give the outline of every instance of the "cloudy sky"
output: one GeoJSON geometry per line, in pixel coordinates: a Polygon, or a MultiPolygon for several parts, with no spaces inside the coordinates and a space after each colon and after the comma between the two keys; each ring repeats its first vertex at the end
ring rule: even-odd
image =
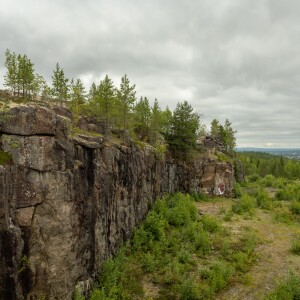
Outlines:
{"type": "Polygon", "coordinates": [[[119,85],[121,77],[126,73],[132,82],[136,84],[138,96],[147,96],[152,102],[157,97],[163,109],[166,105],[173,109],[179,101],[187,100],[198,111],[203,115],[203,122],[209,124],[213,118],[217,118],[223,123],[227,117],[236,129],[238,146],[275,147],[300,147],[300,0],[117,0],[25,0],[0,0],[0,88],[3,84],[4,66],[4,53],[7,48],[17,53],[26,54],[33,61],[37,72],[41,74],[50,82],[56,62],[60,64],[69,78],[81,78],[88,88],[93,81],[98,82],[107,74],[119,85]]]}

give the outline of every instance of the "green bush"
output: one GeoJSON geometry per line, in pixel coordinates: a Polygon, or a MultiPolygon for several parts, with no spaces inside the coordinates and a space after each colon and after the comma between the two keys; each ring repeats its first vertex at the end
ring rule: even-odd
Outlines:
{"type": "Polygon", "coordinates": [[[200,193],[195,193],[191,194],[192,198],[197,202],[205,202],[209,200],[209,198],[206,194],[199,192],[200,193]]]}
{"type": "Polygon", "coordinates": [[[300,201],[300,185],[296,183],[292,183],[294,184],[289,184],[285,186],[285,188],[278,191],[276,193],[275,198],[279,200],[288,200],[292,201],[292,200],[296,201],[300,201]]]}
{"type": "Polygon", "coordinates": [[[203,231],[199,231],[201,232],[198,232],[196,237],[194,243],[193,242],[196,252],[199,253],[201,255],[205,255],[209,253],[211,250],[211,241],[209,236],[207,232],[203,231]]]}
{"type": "Polygon", "coordinates": [[[188,278],[183,281],[181,285],[178,286],[178,290],[180,297],[180,299],[185,300],[195,300],[202,299],[203,296],[199,287],[199,285],[195,279],[193,278],[188,278]]]}
{"type": "Polygon", "coordinates": [[[212,216],[206,215],[202,217],[200,221],[201,221],[203,225],[203,229],[211,233],[219,231],[221,229],[221,225],[220,225],[218,220],[214,217],[212,216]]]}
{"type": "Polygon", "coordinates": [[[272,209],[273,205],[273,201],[272,200],[269,196],[267,192],[264,190],[259,190],[256,195],[256,198],[257,206],[263,209],[269,210],[272,209]]]}
{"type": "Polygon", "coordinates": [[[291,212],[295,215],[300,215],[300,202],[298,201],[293,201],[291,204],[290,208],[291,212]]]}
{"type": "Polygon", "coordinates": [[[188,224],[190,222],[196,220],[197,212],[196,206],[193,202],[193,201],[189,195],[184,195],[180,193],[177,193],[171,198],[167,201],[167,205],[169,209],[168,214],[168,220],[169,224],[174,226],[176,227],[188,224]]]}
{"type": "Polygon", "coordinates": [[[274,176],[269,174],[270,175],[266,175],[261,181],[264,186],[269,187],[276,187],[276,182],[277,182],[275,177],[274,176]]]}
{"type": "Polygon", "coordinates": [[[227,263],[223,261],[218,261],[211,267],[202,271],[201,274],[202,279],[204,279],[208,286],[209,286],[211,295],[212,295],[223,289],[227,286],[229,281],[234,273],[234,268],[227,263]]]}
{"type": "Polygon", "coordinates": [[[247,177],[247,179],[251,182],[256,182],[261,178],[259,174],[254,174],[247,177]]]}
{"type": "Polygon", "coordinates": [[[291,251],[293,254],[300,255],[300,235],[296,237],[292,242],[291,247],[291,251]]]}
{"type": "Polygon", "coordinates": [[[253,214],[254,211],[256,206],[256,200],[251,196],[247,195],[243,195],[240,200],[239,200],[232,205],[232,210],[234,213],[241,214],[248,213],[253,214]]]}
{"type": "Polygon", "coordinates": [[[272,293],[267,296],[266,296],[265,300],[299,300],[300,298],[300,278],[295,275],[294,273],[290,273],[290,274],[287,280],[279,284],[279,286],[272,293]]]}
{"type": "Polygon", "coordinates": [[[242,189],[239,183],[235,182],[234,185],[233,189],[233,193],[235,198],[240,198],[242,195],[243,194],[242,189]]]}

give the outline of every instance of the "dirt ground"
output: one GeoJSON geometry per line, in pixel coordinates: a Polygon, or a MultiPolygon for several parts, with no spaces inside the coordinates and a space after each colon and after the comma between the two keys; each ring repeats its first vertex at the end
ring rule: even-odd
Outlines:
{"type": "MultiPolygon", "coordinates": [[[[287,277],[290,270],[300,275],[300,256],[294,255],[290,252],[291,242],[296,235],[300,235],[300,224],[290,224],[274,222],[272,211],[265,211],[257,208],[254,217],[249,217],[234,215],[230,222],[224,222],[224,226],[229,226],[233,235],[240,235],[242,228],[250,228],[255,231],[259,239],[259,243],[256,251],[257,257],[257,261],[252,267],[249,273],[246,275],[248,279],[245,283],[234,283],[226,290],[220,293],[216,299],[245,300],[255,299],[256,300],[261,299],[277,286],[279,282],[287,277]]],[[[203,214],[213,215],[222,217],[222,211],[230,209],[233,200],[221,199],[212,203],[198,203],[198,209],[203,214]]]]}

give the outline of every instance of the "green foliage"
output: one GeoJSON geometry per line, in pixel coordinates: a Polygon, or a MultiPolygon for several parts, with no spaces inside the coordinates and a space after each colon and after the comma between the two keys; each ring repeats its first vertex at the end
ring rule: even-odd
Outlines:
{"type": "Polygon", "coordinates": [[[69,91],[70,87],[68,83],[69,79],[65,77],[65,75],[63,69],[59,66],[58,62],[56,65],[56,69],[54,71],[53,69],[52,81],[53,79],[52,86],[52,94],[57,101],[60,101],[61,107],[63,102],[67,100],[69,97],[69,91]]]}
{"type": "Polygon", "coordinates": [[[229,153],[233,153],[234,150],[236,146],[236,140],[235,135],[236,131],[232,130],[231,123],[227,118],[224,124],[224,126],[220,124],[218,119],[214,119],[211,123],[211,128],[210,132],[212,136],[219,139],[223,144],[228,154],[229,153]]]}
{"type": "Polygon", "coordinates": [[[276,179],[273,175],[269,174],[267,175],[263,178],[261,182],[264,186],[269,187],[275,187],[276,185],[276,179]]]}
{"type": "Polygon", "coordinates": [[[227,263],[223,261],[218,261],[212,266],[208,269],[203,270],[201,273],[202,278],[204,279],[208,286],[210,291],[210,296],[212,296],[227,286],[231,278],[234,273],[234,269],[233,266],[232,266],[227,263]]]}
{"type": "Polygon", "coordinates": [[[27,255],[23,255],[20,260],[19,262],[19,266],[18,273],[20,273],[27,269],[29,267],[30,263],[29,258],[28,259],[27,255]]]}
{"type": "Polygon", "coordinates": [[[167,141],[173,154],[179,158],[184,159],[188,159],[190,151],[196,147],[197,133],[199,126],[199,122],[200,118],[199,114],[193,112],[193,108],[185,100],[183,103],[178,103],[176,108],[173,113],[173,116],[171,122],[171,127],[170,131],[166,136],[167,141]]]}
{"type": "Polygon", "coordinates": [[[213,216],[205,215],[200,220],[203,225],[204,230],[208,232],[213,233],[218,231],[222,228],[221,227],[218,220],[214,217],[213,216]]]}
{"type": "Polygon", "coordinates": [[[243,192],[241,187],[239,183],[235,182],[233,188],[233,193],[235,198],[240,198],[242,196],[243,192]]]}
{"type": "Polygon", "coordinates": [[[300,278],[295,275],[295,274],[291,272],[287,280],[280,283],[276,289],[265,298],[265,300],[295,300],[300,299],[300,278]]]}
{"type": "Polygon", "coordinates": [[[0,151],[0,165],[4,165],[8,163],[12,160],[12,156],[8,153],[1,150],[0,151]]]}
{"type": "Polygon", "coordinates": [[[256,206],[256,199],[249,195],[244,195],[239,199],[241,200],[236,201],[232,206],[232,210],[233,212],[238,214],[242,214],[246,213],[253,214],[256,206]]]}
{"type": "Polygon", "coordinates": [[[293,201],[291,204],[290,208],[291,212],[295,215],[300,215],[300,202],[298,201],[293,201]]]}
{"type": "MultiPolygon", "coordinates": [[[[267,175],[272,175],[277,178],[300,179],[300,162],[279,156],[273,155],[267,153],[251,152],[245,152],[243,153],[237,153],[238,158],[242,161],[246,175],[249,176],[253,176],[256,174],[264,178],[267,175]]],[[[269,177],[267,181],[266,179],[266,184],[272,184],[272,179],[269,177]]]]}
{"type": "Polygon", "coordinates": [[[291,249],[291,251],[293,254],[300,255],[300,235],[298,236],[292,240],[291,249]]]}
{"type": "Polygon", "coordinates": [[[180,299],[185,300],[193,300],[204,299],[202,298],[203,296],[200,287],[195,278],[186,278],[178,287],[178,292],[180,296],[180,299]]]}
{"type": "Polygon", "coordinates": [[[289,183],[291,184],[286,184],[285,187],[277,191],[275,195],[275,198],[279,200],[290,200],[300,201],[300,185],[297,183],[289,183]]]}
{"type": "Polygon", "coordinates": [[[6,75],[4,77],[4,85],[8,87],[13,93],[13,95],[22,96],[27,98],[31,98],[32,96],[37,94],[43,84],[45,84],[45,81],[42,76],[34,73],[34,65],[29,58],[25,55],[16,54],[14,51],[12,54],[8,48],[5,53],[6,58],[5,62],[5,66],[7,69],[6,75]]]}
{"type": "Polygon", "coordinates": [[[256,198],[257,206],[263,209],[269,210],[273,208],[273,202],[269,195],[268,194],[265,190],[262,189],[258,191],[255,196],[256,196],[256,198]]]}
{"type": "Polygon", "coordinates": [[[74,295],[74,300],[85,300],[85,298],[76,288],[74,295]]]}
{"type": "Polygon", "coordinates": [[[205,194],[200,192],[196,193],[191,194],[192,198],[197,202],[202,202],[202,201],[204,202],[209,201],[210,198],[205,194]]]}
{"type": "Polygon", "coordinates": [[[190,221],[194,221],[196,219],[196,215],[197,211],[195,206],[192,201],[191,197],[188,195],[184,196],[180,193],[177,193],[179,194],[175,194],[168,202],[167,201],[169,210],[168,211],[168,221],[170,225],[176,226],[180,226],[188,224],[190,221]]]}
{"type": "Polygon", "coordinates": [[[123,138],[125,138],[125,130],[129,130],[129,125],[128,120],[130,112],[131,113],[134,106],[134,103],[136,99],[135,94],[136,94],[135,89],[135,85],[130,86],[130,82],[126,74],[121,78],[120,88],[117,91],[117,98],[119,102],[120,106],[119,109],[121,113],[122,127],[122,128],[124,132],[123,138]]]}

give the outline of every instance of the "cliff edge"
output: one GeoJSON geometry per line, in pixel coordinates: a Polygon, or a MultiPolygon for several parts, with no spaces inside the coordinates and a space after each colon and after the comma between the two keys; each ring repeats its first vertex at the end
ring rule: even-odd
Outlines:
{"type": "Polygon", "coordinates": [[[100,269],[103,261],[117,250],[122,241],[130,237],[134,229],[146,215],[153,202],[164,193],[180,191],[185,193],[230,194],[233,187],[234,173],[232,164],[219,161],[207,155],[188,164],[158,156],[152,147],[148,145],[142,148],[137,147],[131,140],[126,143],[86,132],[77,134],[72,130],[70,115],[65,111],[35,104],[9,106],[0,116],[0,199],[0,299],[39,299],[44,296],[48,299],[71,299],[76,285],[81,285],[86,289],[100,269]]]}

